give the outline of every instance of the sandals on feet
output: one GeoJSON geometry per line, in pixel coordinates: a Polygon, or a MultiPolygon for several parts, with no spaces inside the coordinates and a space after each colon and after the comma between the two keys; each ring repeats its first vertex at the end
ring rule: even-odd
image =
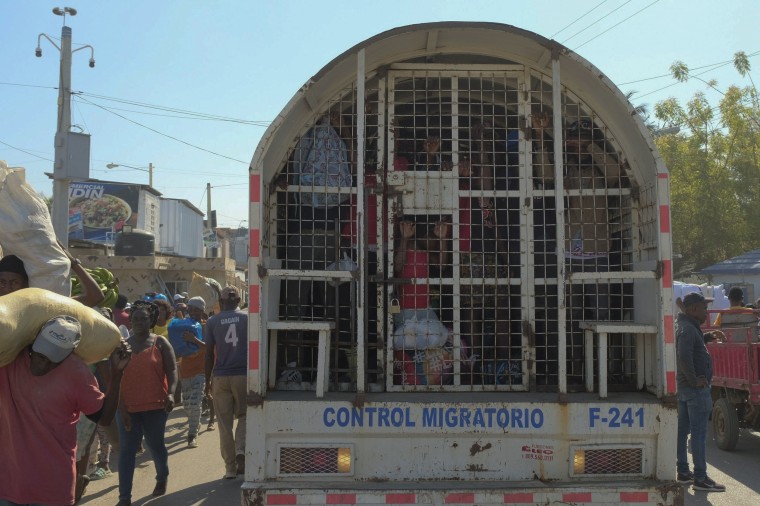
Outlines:
{"type": "Polygon", "coordinates": [[[89,479],[92,481],[99,480],[107,477],[111,475],[112,473],[110,470],[102,467],[98,467],[94,472],[89,475],[89,479]]]}

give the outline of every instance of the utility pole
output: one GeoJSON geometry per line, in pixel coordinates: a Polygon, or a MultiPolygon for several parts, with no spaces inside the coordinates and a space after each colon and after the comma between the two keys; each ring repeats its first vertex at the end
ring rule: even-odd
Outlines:
{"type": "Polygon", "coordinates": [[[70,27],[63,25],[61,39],[59,89],[57,126],[54,143],[55,147],[53,193],[53,226],[58,239],[64,247],[68,247],[69,180],[66,171],[66,155],[64,147],[64,133],[69,131],[71,127],[71,117],[70,100],[72,55],[71,51],[72,31],[70,27]]]}
{"type": "MultiPolygon", "coordinates": [[[[207,203],[207,207],[206,220],[208,232],[208,236],[216,242],[218,239],[214,230],[212,220],[211,188],[212,188],[210,183],[207,183],[206,191],[207,203]]],[[[217,258],[217,246],[208,248],[208,258],[217,258]]]]}
{"type": "Polygon", "coordinates": [[[207,183],[206,193],[207,201],[207,225],[209,229],[210,231],[211,229],[211,208],[212,210],[211,203],[211,187],[210,183],[207,183]]]}
{"type": "Polygon", "coordinates": [[[94,53],[92,46],[86,45],[72,51],[72,29],[64,24],[66,14],[73,16],[77,14],[76,9],[68,7],[61,8],[55,7],[52,12],[64,18],[61,36],[60,48],[50,37],[43,33],[39,34],[35,56],[42,57],[40,41],[44,36],[60,53],[59,88],[57,125],[54,143],[55,147],[53,182],[53,192],[52,215],[53,227],[58,239],[64,247],[68,247],[68,213],[69,185],[72,177],[89,178],[89,136],[86,136],[85,145],[71,135],[71,77],[72,53],[87,48],[91,49],[91,57],[88,64],[91,68],[95,66],[94,53]],[[78,162],[82,161],[79,155],[85,147],[87,154],[84,166],[80,163],[72,169],[69,163],[73,157],[78,162]]]}

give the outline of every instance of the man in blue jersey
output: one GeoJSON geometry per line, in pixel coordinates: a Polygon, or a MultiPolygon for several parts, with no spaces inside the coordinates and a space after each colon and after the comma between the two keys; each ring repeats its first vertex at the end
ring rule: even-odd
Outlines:
{"type": "Polygon", "coordinates": [[[206,359],[205,364],[206,394],[211,394],[219,425],[220,445],[221,454],[225,464],[224,479],[233,479],[239,474],[244,474],[245,464],[246,403],[247,385],[248,314],[238,308],[241,299],[237,288],[228,286],[222,290],[220,300],[221,312],[209,318],[206,323],[206,359]],[[234,417],[238,420],[233,436],[234,417]]]}

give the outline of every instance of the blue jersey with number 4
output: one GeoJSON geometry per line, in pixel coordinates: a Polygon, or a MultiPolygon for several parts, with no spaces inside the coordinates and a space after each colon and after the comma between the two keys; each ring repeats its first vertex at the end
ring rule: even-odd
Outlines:
{"type": "Polygon", "coordinates": [[[248,316],[246,312],[239,310],[223,311],[209,318],[206,323],[206,340],[207,346],[215,348],[216,363],[213,372],[214,376],[234,376],[247,374],[248,326],[248,316]]]}

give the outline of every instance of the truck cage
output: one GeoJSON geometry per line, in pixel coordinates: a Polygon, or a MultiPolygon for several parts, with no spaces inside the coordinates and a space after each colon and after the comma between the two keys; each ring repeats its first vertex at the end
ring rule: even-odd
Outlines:
{"type": "Polygon", "coordinates": [[[675,483],[675,369],[668,175],[643,122],[629,102],[600,71],[561,45],[513,27],[489,23],[434,23],[394,29],[363,42],[330,62],[295,95],[263,136],[251,163],[251,222],[248,450],[258,464],[246,467],[243,501],[272,504],[534,503],[554,500],[579,503],[678,502],[683,495],[675,483]]]}
{"type": "MultiPolygon", "coordinates": [[[[602,347],[590,345],[588,334],[602,321],[608,332],[606,388],[637,391],[645,384],[636,364],[644,357],[634,332],[657,333],[653,324],[631,327],[636,321],[634,283],[647,283],[654,292],[661,264],[645,260],[645,251],[657,243],[655,183],[644,187],[628,178],[625,160],[604,120],[568,90],[559,97],[560,109],[554,112],[551,77],[513,64],[406,64],[392,64],[383,75],[369,77],[361,101],[353,84],[328,103],[293,141],[289,157],[263,194],[273,194],[263,217],[262,249],[271,252],[264,274],[271,291],[280,290],[280,308],[270,308],[271,354],[268,388],[277,389],[278,379],[301,375],[303,388],[315,389],[319,348],[316,333],[297,322],[332,321],[328,387],[337,390],[355,390],[361,377],[367,390],[477,390],[580,391],[589,389],[602,347]],[[333,130],[349,133],[327,158],[349,151],[357,170],[353,186],[304,185],[296,182],[309,151],[301,146],[304,138],[331,115],[339,117],[333,130]],[[423,358],[419,348],[394,347],[394,312],[399,309],[399,286],[425,287],[436,315],[451,335],[423,358]],[[438,222],[451,229],[445,240],[449,260],[410,280],[394,272],[400,220],[410,219],[429,238],[438,222]],[[420,161],[426,154],[421,146],[429,136],[441,139],[440,163],[428,169],[420,161]],[[551,133],[527,127],[533,118],[543,115],[564,127],[551,130],[563,142],[553,143],[551,133]],[[313,200],[333,198],[337,205],[302,217],[304,195],[313,200]],[[309,235],[314,229],[326,232],[321,240],[309,235]],[[411,369],[441,370],[427,376],[411,369]],[[305,245],[321,250],[305,252],[305,245]]],[[[301,388],[285,380],[287,390],[301,388]]]]}

